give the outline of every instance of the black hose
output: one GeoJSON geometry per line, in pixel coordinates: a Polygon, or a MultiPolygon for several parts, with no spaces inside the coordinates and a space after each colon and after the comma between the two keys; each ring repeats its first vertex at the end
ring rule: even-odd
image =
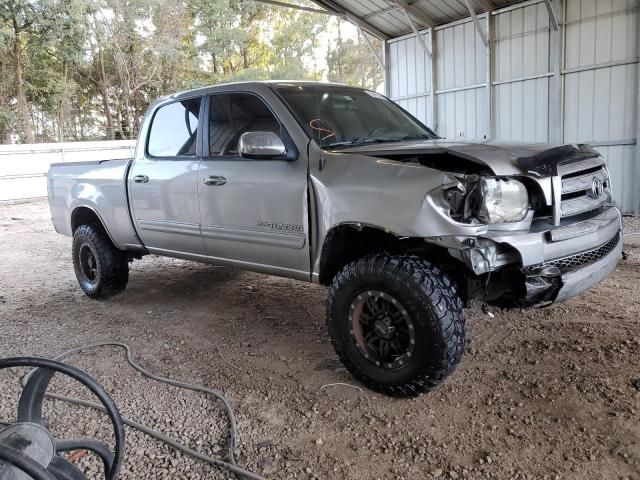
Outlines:
{"type": "MultiPolygon", "coordinates": [[[[200,460],[226,469],[242,477],[252,480],[265,480],[263,477],[238,467],[235,460],[234,452],[237,440],[237,424],[234,412],[229,402],[221,392],[198,385],[190,384],[159,376],[147,370],[134,361],[131,348],[126,344],[119,342],[103,342],[71,349],[53,357],[54,360],[61,360],[80,352],[101,347],[114,346],[126,350],[127,361],[132,367],[146,377],[159,382],[190,390],[207,394],[213,396],[221,401],[225,408],[230,426],[229,462],[207,456],[190,448],[159,432],[123,416],[122,420],[125,425],[140,431],[184,453],[200,460]]],[[[47,393],[48,398],[82,406],[105,412],[104,408],[96,403],[57,394],[47,393]]],[[[33,372],[29,372],[23,379],[24,385],[33,372]]]]}
{"type": "Polygon", "coordinates": [[[115,437],[115,454],[111,467],[104,477],[110,480],[117,480],[119,469],[123,459],[124,454],[125,436],[124,426],[119,412],[113,400],[99,384],[94,379],[84,372],[76,368],[52,359],[37,358],[29,357],[18,357],[0,360],[0,369],[19,367],[37,367],[23,378],[23,387],[30,375],[40,368],[62,373],[74,379],[82,384],[94,394],[101,402],[112,423],[115,437]]]}
{"type": "MultiPolygon", "coordinates": [[[[142,424],[129,419],[123,415],[122,419],[124,424],[130,427],[140,431],[184,453],[200,460],[226,469],[244,478],[251,480],[267,480],[258,475],[243,469],[234,464],[229,463],[203,454],[181,444],[173,439],[142,424]]],[[[104,413],[105,411],[102,406],[92,402],[62,395],[56,394],[47,394],[47,398],[98,410],[104,413]]]]}

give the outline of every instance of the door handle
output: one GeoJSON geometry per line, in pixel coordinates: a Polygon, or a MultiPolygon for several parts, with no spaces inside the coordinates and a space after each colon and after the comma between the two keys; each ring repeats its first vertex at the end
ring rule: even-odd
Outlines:
{"type": "Polygon", "coordinates": [[[209,186],[221,186],[226,184],[227,180],[225,177],[221,176],[209,176],[204,179],[204,183],[209,186]]]}
{"type": "Polygon", "coordinates": [[[137,183],[146,183],[149,181],[149,177],[145,175],[137,175],[133,177],[134,182],[137,183]]]}

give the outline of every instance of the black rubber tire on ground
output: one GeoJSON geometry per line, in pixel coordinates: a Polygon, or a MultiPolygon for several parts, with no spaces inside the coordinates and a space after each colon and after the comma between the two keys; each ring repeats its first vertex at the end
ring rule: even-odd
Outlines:
{"type": "Polygon", "coordinates": [[[81,225],[74,231],[72,248],[72,252],[75,274],[82,290],[88,297],[96,299],[104,299],[109,298],[123,291],[127,286],[129,274],[128,259],[127,255],[115,247],[102,227],[95,225],[81,225]],[[89,255],[93,257],[94,275],[88,275],[83,271],[81,255],[89,255]]]}
{"type": "Polygon", "coordinates": [[[327,320],[329,332],[335,350],[343,363],[355,378],[371,389],[394,397],[416,397],[434,389],[454,370],[461,359],[465,348],[465,323],[462,303],[452,282],[437,268],[417,256],[380,254],[365,257],[347,265],[336,275],[329,290],[327,305],[327,320]],[[414,326],[415,344],[413,355],[405,364],[397,368],[383,368],[368,360],[356,344],[351,332],[352,326],[350,318],[351,305],[358,296],[372,290],[386,292],[399,302],[409,315],[414,326]]]}

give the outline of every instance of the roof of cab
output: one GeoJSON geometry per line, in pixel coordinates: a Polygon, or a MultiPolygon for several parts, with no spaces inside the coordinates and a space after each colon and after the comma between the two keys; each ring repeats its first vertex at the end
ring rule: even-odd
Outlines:
{"type": "Polygon", "coordinates": [[[182,91],[159,98],[161,99],[170,99],[199,93],[204,94],[210,91],[219,89],[225,87],[236,86],[240,85],[249,87],[252,86],[262,86],[266,85],[271,86],[308,86],[317,85],[322,86],[345,87],[359,89],[359,87],[353,87],[342,83],[326,82],[318,82],[311,80],[266,80],[262,81],[245,81],[231,82],[209,85],[193,89],[182,91]]]}

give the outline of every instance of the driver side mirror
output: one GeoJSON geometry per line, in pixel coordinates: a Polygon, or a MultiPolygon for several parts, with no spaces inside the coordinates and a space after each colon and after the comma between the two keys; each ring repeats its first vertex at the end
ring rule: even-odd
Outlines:
{"type": "Polygon", "coordinates": [[[239,140],[239,153],[243,158],[254,159],[270,159],[283,156],[288,152],[281,138],[273,132],[259,131],[243,133],[239,140]]]}

